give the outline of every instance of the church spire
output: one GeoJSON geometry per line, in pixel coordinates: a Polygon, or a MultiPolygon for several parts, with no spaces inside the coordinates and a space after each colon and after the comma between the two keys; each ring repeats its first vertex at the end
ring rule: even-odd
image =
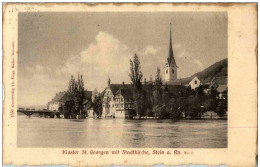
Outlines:
{"type": "Polygon", "coordinates": [[[167,60],[169,65],[172,63],[173,60],[173,65],[177,66],[174,58],[172,46],[172,42],[171,27],[171,22],[170,25],[170,38],[169,51],[167,60]]]}

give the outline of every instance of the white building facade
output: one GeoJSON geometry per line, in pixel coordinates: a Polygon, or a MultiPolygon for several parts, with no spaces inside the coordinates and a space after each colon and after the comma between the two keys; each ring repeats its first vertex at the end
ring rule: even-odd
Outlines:
{"type": "Polygon", "coordinates": [[[115,93],[112,92],[110,81],[111,83],[111,81],[109,77],[107,89],[106,87],[105,89],[103,101],[102,108],[102,117],[114,117],[115,115],[115,93]]]}
{"type": "Polygon", "coordinates": [[[65,104],[65,100],[66,92],[60,92],[58,93],[57,93],[53,99],[49,102],[47,106],[48,110],[53,111],[59,111],[59,107],[64,106],[65,104]]]}
{"type": "Polygon", "coordinates": [[[201,82],[197,76],[193,78],[189,83],[189,85],[191,88],[193,90],[200,86],[201,84],[201,82]]]}

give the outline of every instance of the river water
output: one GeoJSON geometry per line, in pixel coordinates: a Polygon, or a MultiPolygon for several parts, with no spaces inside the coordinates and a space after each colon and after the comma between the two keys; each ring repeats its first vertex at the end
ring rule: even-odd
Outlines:
{"type": "Polygon", "coordinates": [[[89,118],[82,120],[73,120],[61,119],[41,118],[33,117],[29,118],[23,115],[18,115],[18,128],[17,143],[18,147],[38,147],[43,148],[47,147],[60,148],[75,148],[79,147],[84,148],[136,148],[214,148],[227,148],[227,120],[181,120],[177,121],[169,120],[136,120],[114,119],[97,119],[89,118]]]}

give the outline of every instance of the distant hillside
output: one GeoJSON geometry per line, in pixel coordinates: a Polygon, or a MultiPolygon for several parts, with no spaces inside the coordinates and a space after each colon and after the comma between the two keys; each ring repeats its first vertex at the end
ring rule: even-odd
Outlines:
{"type": "Polygon", "coordinates": [[[204,83],[210,82],[210,80],[214,77],[216,77],[214,81],[219,84],[227,84],[227,69],[228,63],[227,59],[224,59],[220,61],[215,63],[207,68],[200,72],[196,73],[190,77],[186,78],[183,78],[182,81],[183,84],[187,84],[196,76],[204,83]]]}

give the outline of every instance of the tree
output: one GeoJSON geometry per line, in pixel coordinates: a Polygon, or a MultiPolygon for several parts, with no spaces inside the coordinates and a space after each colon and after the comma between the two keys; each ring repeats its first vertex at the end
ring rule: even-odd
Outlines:
{"type": "Polygon", "coordinates": [[[68,98],[65,104],[67,110],[70,110],[65,114],[71,114],[67,117],[74,117],[77,115],[81,115],[83,110],[83,106],[82,104],[85,98],[84,95],[84,85],[83,76],[78,73],[78,78],[76,81],[73,75],[71,77],[71,81],[70,79],[69,84],[67,92],[67,96],[68,98]],[[72,106],[67,106],[70,105],[72,106]]]}
{"type": "Polygon", "coordinates": [[[153,110],[154,116],[159,118],[162,119],[166,117],[166,113],[165,115],[166,111],[165,113],[166,107],[166,105],[153,105],[153,110]]]}
{"type": "Polygon", "coordinates": [[[74,113],[73,115],[75,108],[75,102],[72,100],[68,100],[65,102],[64,113],[64,118],[69,119],[69,118],[73,118],[74,117],[74,113]]]}
{"type": "Polygon", "coordinates": [[[163,104],[162,103],[162,95],[160,90],[159,89],[155,89],[154,91],[153,89],[153,95],[152,93],[153,97],[152,104],[155,105],[163,104]]]}
{"type": "Polygon", "coordinates": [[[138,117],[139,116],[142,109],[141,110],[142,102],[141,104],[142,90],[142,84],[141,84],[143,77],[143,75],[141,71],[141,67],[139,59],[136,53],[133,60],[130,59],[130,72],[129,76],[133,85],[134,89],[135,105],[135,109],[138,117]]]}
{"type": "Polygon", "coordinates": [[[188,95],[195,95],[195,92],[192,88],[191,90],[191,86],[189,85],[186,90],[187,90],[188,95]]]}
{"type": "Polygon", "coordinates": [[[155,77],[155,83],[156,89],[161,89],[162,83],[162,79],[160,73],[160,69],[158,66],[157,69],[155,77]]]}
{"type": "Polygon", "coordinates": [[[59,113],[63,115],[64,115],[64,106],[62,104],[58,109],[59,113]]]}
{"type": "Polygon", "coordinates": [[[78,84],[77,97],[77,101],[78,113],[81,114],[82,114],[83,109],[83,105],[82,104],[85,98],[84,95],[85,97],[84,90],[84,83],[82,73],[81,76],[78,72],[78,84]]]}
{"type": "Polygon", "coordinates": [[[185,113],[185,117],[189,116],[188,115],[193,118],[197,117],[198,115],[199,117],[200,111],[200,104],[198,102],[198,98],[193,96],[189,96],[187,99],[187,105],[188,105],[185,113]]]}
{"type": "Polygon", "coordinates": [[[196,97],[203,96],[204,94],[203,89],[204,91],[203,85],[201,85],[195,89],[196,95],[196,97]]]}
{"type": "Polygon", "coordinates": [[[161,104],[162,102],[162,81],[160,73],[160,69],[158,66],[157,69],[155,77],[155,83],[154,81],[155,86],[153,92],[153,104],[156,105],[161,104]]]}
{"type": "Polygon", "coordinates": [[[93,108],[94,112],[97,116],[99,119],[102,115],[102,97],[100,96],[96,96],[94,97],[93,108]]]}
{"type": "Polygon", "coordinates": [[[166,113],[168,117],[172,119],[176,119],[180,118],[181,114],[181,109],[180,111],[181,104],[180,106],[181,101],[180,103],[180,98],[171,98],[169,101],[169,102],[166,108],[166,113]]]}

